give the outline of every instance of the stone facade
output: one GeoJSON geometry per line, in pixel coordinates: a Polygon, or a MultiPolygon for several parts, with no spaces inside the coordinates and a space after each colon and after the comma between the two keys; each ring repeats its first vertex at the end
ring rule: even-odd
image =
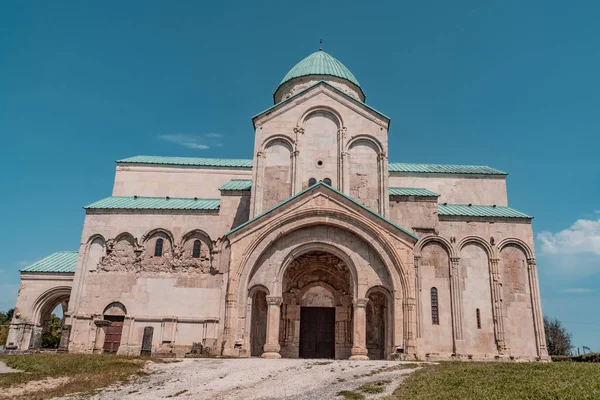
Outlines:
{"type": "Polygon", "coordinates": [[[547,360],[530,217],[439,215],[438,203],[508,206],[505,174],[407,171],[388,172],[388,118],[364,104],[362,91],[353,82],[317,73],[284,82],[275,94],[276,105],[253,118],[255,133],[253,167],[118,161],[113,196],[219,199],[219,209],[191,209],[87,208],[75,274],[23,274],[9,341],[20,350],[36,348],[47,310],[68,299],[64,348],[72,352],[105,352],[115,350],[120,354],[200,352],[232,356],[294,357],[321,356],[356,359],[493,359],[547,360]],[[389,195],[390,187],[428,189],[438,195],[389,195]],[[231,180],[251,180],[251,190],[219,190],[231,180]]]}

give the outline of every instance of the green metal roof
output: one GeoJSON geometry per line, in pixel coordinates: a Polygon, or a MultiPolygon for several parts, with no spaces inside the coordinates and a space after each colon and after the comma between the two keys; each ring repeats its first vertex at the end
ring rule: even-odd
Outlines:
{"type": "Polygon", "coordinates": [[[250,190],[252,185],[252,181],[250,180],[246,180],[234,179],[219,188],[219,190],[224,191],[245,191],[250,190]]]}
{"type": "Polygon", "coordinates": [[[30,265],[21,270],[21,272],[38,272],[61,273],[73,273],[75,272],[78,256],[78,252],[74,251],[64,251],[60,252],[57,252],[50,255],[37,262],[30,265]]]}
{"type": "Polygon", "coordinates": [[[333,191],[372,214],[390,224],[418,241],[418,237],[407,230],[403,228],[362,204],[356,201],[356,200],[321,181],[313,185],[312,185],[291,197],[268,210],[258,215],[226,233],[225,236],[237,231],[245,226],[262,217],[281,207],[304,194],[305,193],[321,185],[333,191]]]}
{"type": "Polygon", "coordinates": [[[426,164],[398,163],[389,163],[388,168],[389,172],[403,172],[426,173],[439,173],[462,174],[501,175],[507,175],[507,173],[485,166],[459,165],[426,164]]]}
{"type": "Polygon", "coordinates": [[[153,197],[122,196],[111,196],[88,205],[83,208],[88,209],[133,209],[156,210],[162,209],[171,210],[218,210],[220,206],[220,200],[216,199],[183,198],[153,197]]]}
{"type": "Polygon", "coordinates": [[[439,197],[439,194],[433,192],[423,188],[410,188],[391,187],[389,190],[389,196],[413,196],[434,197],[439,197]]]}
{"type": "MultiPolygon", "coordinates": [[[[211,167],[252,168],[253,159],[222,159],[182,157],[146,156],[135,156],[117,161],[119,163],[144,164],[167,165],[204,166],[211,167]]],[[[389,163],[388,168],[389,172],[426,173],[461,174],[500,175],[507,175],[507,173],[498,170],[487,166],[459,165],[427,164],[401,163],[389,163]]],[[[324,81],[321,81],[343,94],[347,95],[338,89],[324,81]]],[[[272,107],[277,107],[282,102],[272,107]]],[[[263,114],[267,110],[257,116],[263,114]]],[[[361,102],[361,104],[367,105],[361,102]]],[[[386,116],[380,113],[384,117],[386,116]]],[[[290,100],[291,98],[284,101],[290,100]]]]}
{"type": "Polygon", "coordinates": [[[223,167],[240,168],[252,168],[253,159],[229,159],[207,158],[181,157],[146,156],[135,156],[125,159],[117,160],[117,163],[148,164],[182,165],[189,166],[223,167]]]}
{"type": "Polygon", "coordinates": [[[490,206],[472,205],[450,204],[445,203],[441,204],[438,204],[438,216],[458,216],[481,217],[492,217],[515,218],[524,218],[531,219],[533,217],[509,207],[505,206],[490,206]]]}
{"type": "Polygon", "coordinates": [[[309,55],[294,66],[284,77],[280,83],[279,86],[295,78],[311,75],[327,75],[345,79],[360,87],[359,83],[352,73],[338,60],[324,51],[320,50],[309,55]]]}

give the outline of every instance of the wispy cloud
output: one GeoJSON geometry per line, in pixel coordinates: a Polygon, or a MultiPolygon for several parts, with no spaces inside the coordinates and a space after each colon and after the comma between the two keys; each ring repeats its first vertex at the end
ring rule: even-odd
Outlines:
{"type": "Polygon", "coordinates": [[[223,136],[222,134],[216,133],[208,133],[203,135],[206,137],[213,138],[222,138],[223,136]]]}
{"type": "Polygon", "coordinates": [[[541,252],[547,254],[572,254],[591,253],[596,255],[600,255],[600,219],[596,220],[590,220],[580,219],[569,228],[556,233],[546,232],[541,232],[536,236],[541,245],[541,252]]]}
{"type": "Polygon", "coordinates": [[[205,150],[211,147],[203,142],[203,137],[200,135],[184,134],[178,133],[176,134],[169,134],[159,135],[160,139],[168,142],[177,144],[187,148],[194,149],[205,150]]]}
{"type": "Polygon", "coordinates": [[[566,288],[561,290],[560,291],[560,292],[565,293],[577,293],[575,294],[584,293],[588,293],[596,291],[594,289],[584,288],[566,288]]]}

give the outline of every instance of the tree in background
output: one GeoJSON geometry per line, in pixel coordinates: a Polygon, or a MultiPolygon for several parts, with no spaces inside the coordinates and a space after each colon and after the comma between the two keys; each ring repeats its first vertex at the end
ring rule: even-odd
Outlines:
{"type": "Polygon", "coordinates": [[[42,336],[42,342],[41,347],[48,349],[55,349],[59,347],[62,327],[61,319],[59,318],[53,313],[48,324],[48,329],[42,336]]]}
{"type": "Polygon", "coordinates": [[[571,341],[572,338],[570,333],[566,329],[558,319],[544,316],[544,325],[546,337],[546,343],[548,352],[550,356],[567,356],[571,355],[572,344],[571,341]]]}
{"type": "Polygon", "coordinates": [[[9,331],[8,325],[9,325],[14,313],[14,308],[9,310],[5,313],[6,312],[0,312],[0,346],[5,346],[8,335],[8,329],[9,331]]]}

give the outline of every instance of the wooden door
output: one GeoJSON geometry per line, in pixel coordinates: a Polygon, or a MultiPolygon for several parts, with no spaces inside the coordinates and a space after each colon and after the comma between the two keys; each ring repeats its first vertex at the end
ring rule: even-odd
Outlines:
{"type": "Polygon", "coordinates": [[[123,327],[124,317],[122,316],[105,316],[105,320],[110,321],[112,325],[105,327],[105,337],[103,349],[105,353],[116,353],[120,345],[122,331],[123,327]]]}
{"type": "Polygon", "coordinates": [[[300,358],[335,358],[335,308],[323,307],[301,307],[300,330],[300,358]]]}

